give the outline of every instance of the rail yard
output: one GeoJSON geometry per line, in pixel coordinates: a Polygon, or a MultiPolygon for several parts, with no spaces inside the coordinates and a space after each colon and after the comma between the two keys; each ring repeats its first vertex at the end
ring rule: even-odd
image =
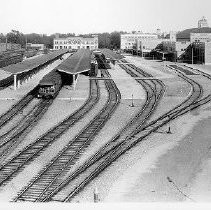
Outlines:
{"type": "Polygon", "coordinates": [[[113,202],[134,201],[138,202],[155,201],[161,202],[166,201],[210,201],[210,155],[211,92],[211,70],[209,66],[197,65],[186,65],[167,61],[151,60],[129,54],[120,54],[107,49],[90,50],[85,48],[77,51],[60,50],[25,60],[15,64],[11,59],[2,65],[0,72],[0,183],[0,201],[15,202],[113,202]]]}

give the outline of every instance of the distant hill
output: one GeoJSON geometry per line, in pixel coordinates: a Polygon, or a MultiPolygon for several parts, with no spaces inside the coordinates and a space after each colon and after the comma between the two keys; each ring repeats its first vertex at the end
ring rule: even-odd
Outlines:
{"type": "Polygon", "coordinates": [[[209,27],[206,27],[202,28],[195,28],[187,29],[177,33],[177,40],[179,41],[186,40],[190,40],[190,33],[211,33],[211,28],[209,27]]]}

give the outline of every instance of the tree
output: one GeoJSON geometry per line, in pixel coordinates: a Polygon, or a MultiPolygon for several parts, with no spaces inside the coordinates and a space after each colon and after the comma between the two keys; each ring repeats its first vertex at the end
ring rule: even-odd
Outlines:
{"type": "Polygon", "coordinates": [[[98,34],[98,42],[99,48],[110,48],[110,34],[108,33],[101,33],[103,34],[98,34]]]}
{"type": "Polygon", "coordinates": [[[12,30],[11,32],[7,33],[7,41],[11,43],[21,44],[22,47],[26,46],[25,45],[25,39],[24,34],[23,34],[16,30],[12,30]]]}
{"type": "Polygon", "coordinates": [[[113,49],[120,49],[120,33],[118,32],[112,32],[110,36],[110,48],[113,49]]]}

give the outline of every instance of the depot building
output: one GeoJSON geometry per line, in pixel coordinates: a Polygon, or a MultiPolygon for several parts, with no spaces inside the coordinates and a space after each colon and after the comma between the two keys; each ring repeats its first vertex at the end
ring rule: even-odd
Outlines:
{"type": "Polygon", "coordinates": [[[93,50],[98,48],[98,36],[96,35],[91,36],[93,37],[79,37],[81,36],[76,37],[60,38],[55,38],[54,41],[54,45],[53,49],[55,50],[64,49],[88,49],[93,50]]]}

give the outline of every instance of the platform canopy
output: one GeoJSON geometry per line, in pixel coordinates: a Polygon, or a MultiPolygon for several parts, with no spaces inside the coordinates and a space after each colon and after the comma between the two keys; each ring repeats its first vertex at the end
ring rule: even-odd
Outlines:
{"type": "Polygon", "coordinates": [[[54,59],[60,55],[65,53],[68,51],[66,50],[60,50],[46,54],[38,56],[37,57],[28,59],[16,64],[14,64],[1,68],[3,70],[8,72],[12,74],[20,74],[24,72],[27,72],[44,64],[49,61],[54,59]]]}
{"type": "Polygon", "coordinates": [[[88,49],[79,49],[78,51],[71,56],[69,57],[64,61],[57,67],[58,71],[64,72],[70,74],[77,74],[82,72],[89,71],[91,67],[91,51],[88,49]]]}
{"type": "Polygon", "coordinates": [[[118,60],[123,58],[123,56],[119,54],[118,54],[113,51],[109,49],[100,49],[100,50],[105,56],[107,58],[118,60]]]}

